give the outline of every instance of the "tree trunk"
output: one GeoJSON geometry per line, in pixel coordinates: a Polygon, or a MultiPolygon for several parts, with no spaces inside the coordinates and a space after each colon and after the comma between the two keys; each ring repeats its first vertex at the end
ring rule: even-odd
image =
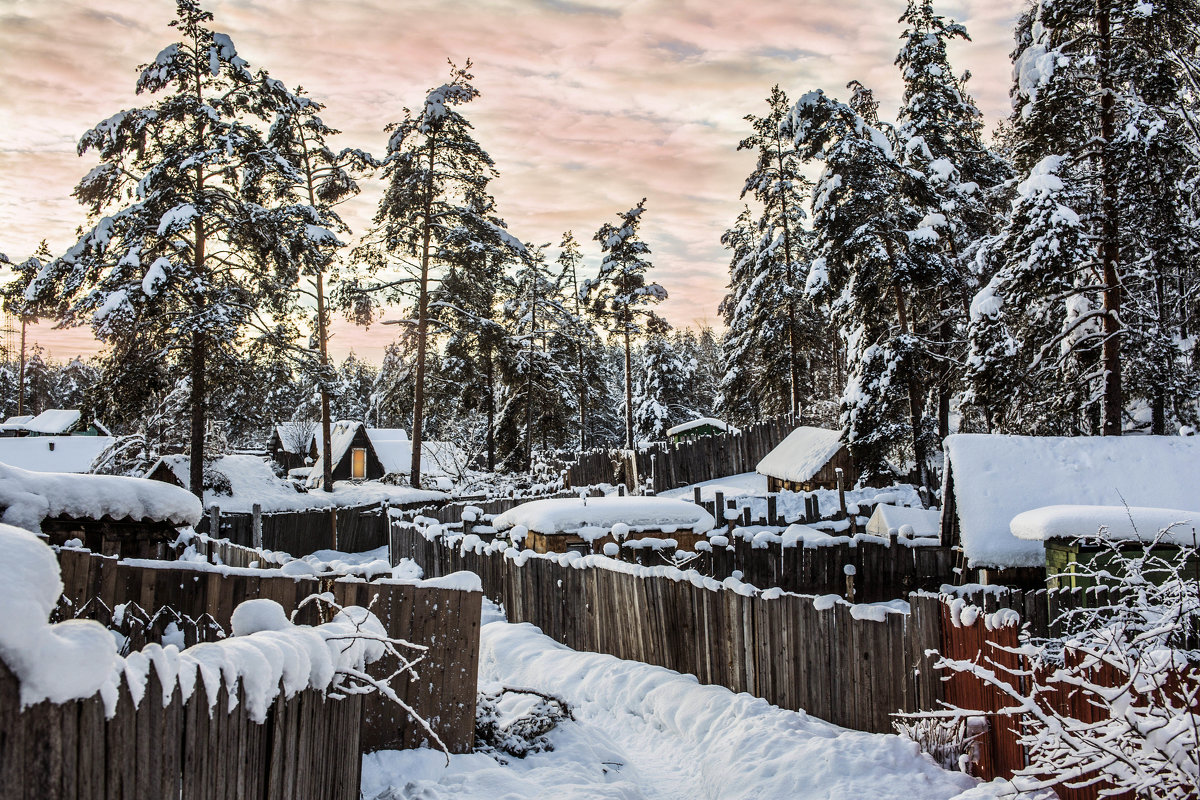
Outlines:
{"type": "MultiPolygon", "coordinates": [[[[189,491],[203,500],[204,449],[206,420],[205,407],[206,377],[206,343],[204,333],[194,332],[192,338],[190,369],[191,387],[190,410],[190,438],[189,491]]],[[[219,532],[213,531],[209,533],[215,537],[219,536],[219,532]]]]}
{"type": "Polygon", "coordinates": [[[487,453],[487,470],[492,473],[495,469],[495,449],[494,426],[495,413],[494,390],[494,369],[492,353],[489,345],[486,356],[486,378],[487,396],[486,400],[487,428],[485,436],[487,453]]]}
{"type": "Polygon", "coordinates": [[[435,143],[432,137],[429,142],[429,164],[426,179],[426,191],[422,224],[422,243],[418,306],[417,343],[417,358],[414,393],[412,452],[410,472],[410,483],[415,488],[420,488],[423,435],[422,431],[427,344],[429,255],[432,225],[431,219],[434,169],[435,165],[435,143]]]}
{"type": "Polygon", "coordinates": [[[631,339],[628,319],[624,323],[624,355],[625,377],[625,425],[626,431],[625,442],[627,450],[634,450],[633,425],[632,392],[631,357],[631,339]]]}
{"type": "MultiPolygon", "coordinates": [[[[323,467],[322,487],[325,492],[333,492],[331,453],[331,424],[329,395],[323,379],[320,390],[321,410],[322,462],[323,467]]],[[[327,333],[324,298],[323,275],[318,271],[316,278],[319,345],[322,371],[328,366],[327,333]]]]}
{"type": "MultiPolygon", "coordinates": [[[[928,486],[926,456],[921,433],[923,421],[922,393],[915,372],[915,364],[909,363],[906,370],[908,374],[907,382],[909,402],[911,435],[918,480],[924,486],[928,486]]],[[[893,284],[894,297],[897,307],[897,316],[902,336],[907,336],[910,332],[904,296],[899,285],[893,284]]]]}
{"type": "Polygon", "coordinates": [[[25,388],[26,342],[27,320],[22,315],[21,322],[20,357],[19,368],[19,383],[17,407],[17,416],[24,415],[24,406],[25,388]]]}
{"type": "Polygon", "coordinates": [[[1098,30],[1100,44],[1099,65],[1101,131],[1101,207],[1102,227],[1099,245],[1104,286],[1103,295],[1104,308],[1102,357],[1103,371],[1102,436],[1120,436],[1122,431],[1123,393],[1120,348],[1121,327],[1120,323],[1121,289],[1118,268],[1119,255],[1117,214],[1118,190],[1112,151],[1115,134],[1115,111],[1111,73],[1112,47],[1109,0],[1097,0],[1098,30]]]}
{"type": "MultiPolygon", "coordinates": [[[[787,309],[788,315],[788,326],[790,389],[790,400],[789,415],[791,419],[797,420],[799,412],[799,381],[796,333],[797,322],[796,313],[794,276],[790,224],[786,194],[780,192],[781,216],[784,238],[784,254],[786,261],[786,274],[788,297],[787,309]]],[[[782,146],[777,135],[776,143],[777,149],[776,153],[780,178],[783,177],[783,161],[782,146]]]]}
{"type": "Polygon", "coordinates": [[[530,320],[528,361],[526,367],[527,371],[526,394],[526,472],[532,472],[533,432],[532,428],[534,399],[533,395],[534,343],[536,332],[537,280],[536,266],[531,280],[530,295],[530,320]]]}

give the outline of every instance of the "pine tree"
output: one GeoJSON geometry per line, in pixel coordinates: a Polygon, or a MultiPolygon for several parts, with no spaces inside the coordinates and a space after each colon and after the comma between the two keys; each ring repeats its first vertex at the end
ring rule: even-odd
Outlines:
{"type": "Polygon", "coordinates": [[[404,119],[387,127],[390,134],[383,174],[388,183],[374,219],[374,227],[356,253],[376,275],[386,268],[403,271],[403,278],[378,279],[374,282],[347,281],[342,290],[343,302],[358,307],[360,320],[369,320],[372,302],[412,302],[415,306],[416,351],[413,413],[411,483],[419,488],[430,336],[429,299],[444,235],[459,228],[464,216],[493,205],[486,196],[487,184],[496,174],[493,160],[474,139],[470,123],[455,109],[477,97],[469,60],[462,70],[452,65],[450,82],[430,91],[418,112],[405,109],[404,119]]]}
{"type": "Polygon", "coordinates": [[[628,450],[634,447],[632,348],[633,338],[643,333],[644,319],[652,313],[648,306],[666,299],[668,293],[661,285],[646,280],[646,273],[652,265],[645,258],[650,252],[649,248],[638,236],[637,230],[644,210],[645,197],[633,209],[617,215],[621,221],[620,225],[605,223],[593,238],[600,243],[604,255],[597,278],[585,281],[583,291],[591,302],[594,315],[605,322],[611,331],[622,338],[624,346],[625,397],[624,402],[625,428],[624,445],[628,450]]]}
{"type": "Polygon", "coordinates": [[[269,335],[294,313],[297,254],[309,246],[303,211],[289,206],[268,207],[269,183],[281,167],[261,132],[288,93],[263,72],[253,73],[228,36],[204,27],[213,18],[193,0],[177,0],[177,19],[171,23],[181,37],[140,70],[137,91],[160,96],[155,104],[120,112],[84,134],[79,146],[80,155],[94,149],[102,161],[76,186],[75,195],[89,210],[93,225],[65,255],[55,259],[29,281],[24,296],[56,310],[61,324],[91,324],[98,339],[150,353],[164,346],[190,381],[191,491],[202,492],[204,439],[207,427],[208,369],[214,350],[232,354],[249,330],[269,335]]]}
{"type": "Polygon", "coordinates": [[[578,274],[582,259],[581,249],[572,232],[568,231],[564,234],[559,246],[559,255],[556,262],[560,268],[558,282],[562,292],[561,306],[565,314],[564,334],[573,345],[577,391],[576,403],[579,417],[578,450],[582,454],[587,448],[587,439],[589,404],[589,375],[594,374],[596,357],[600,344],[595,332],[586,315],[578,274]]]}
{"type": "Polygon", "coordinates": [[[695,377],[695,366],[682,356],[671,336],[671,326],[661,318],[654,315],[646,323],[645,341],[639,353],[641,373],[635,392],[635,427],[640,438],[647,441],[665,441],[667,430],[680,423],[700,416],[689,402],[688,389],[695,377]]]}

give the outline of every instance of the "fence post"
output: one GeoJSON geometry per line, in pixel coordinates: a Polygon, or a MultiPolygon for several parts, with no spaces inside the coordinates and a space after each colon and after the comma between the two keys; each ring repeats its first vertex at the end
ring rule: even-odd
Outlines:
{"type": "Polygon", "coordinates": [[[702,504],[702,489],[698,486],[694,486],[694,502],[697,506],[702,504]]]}
{"type": "Polygon", "coordinates": [[[259,550],[263,548],[262,511],[262,505],[255,502],[252,506],[252,537],[253,547],[259,550]]]}
{"type": "Polygon", "coordinates": [[[331,507],[331,533],[332,543],[330,549],[337,550],[338,544],[338,538],[337,507],[331,507]]]}
{"type": "Polygon", "coordinates": [[[618,496],[622,497],[626,495],[626,485],[623,481],[622,483],[618,485],[618,496]]]}
{"type": "Polygon", "coordinates": [[[767,497],[767,525],[773,527],[778,526],[777,500],[777,496],[770,493],[767,497]]]}
{"type": "Polygon", "coordinates": [[[845,498],[844,481],[844,473],[841,467],[835,468],[839,500],[841,513],[843,517],[847,516],[847,506],[845,498]]]}

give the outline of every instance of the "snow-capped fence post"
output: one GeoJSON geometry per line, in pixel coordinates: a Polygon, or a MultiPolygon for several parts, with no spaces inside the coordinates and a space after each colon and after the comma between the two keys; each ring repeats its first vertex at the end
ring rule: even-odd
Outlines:
{"type": "Polygon", "coordinates": [[[846,498],[845,500],[844,471],[840,466],[835,469],[837,481],[837,488],[839,497],[840,511],[842,518],[848,517],[846,498]]]}
{"type": "Polygon", "coordinates": [[[775,527],[779,525],[779,517],[777,511],[777,494],[768,494],[766,502],[767,508],[767,519],[766,523],[768,526],[775,527]]]}
{"type": "Polygon", "coordinates": [[[252,506],[252,518],[253,548],[261,550],[263,546],[262,513],[262,505],[255,502],[252,506]]]}

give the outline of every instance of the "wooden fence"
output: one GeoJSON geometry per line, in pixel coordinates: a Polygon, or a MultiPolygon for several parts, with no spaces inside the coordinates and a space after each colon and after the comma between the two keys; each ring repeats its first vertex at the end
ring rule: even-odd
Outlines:
{"type": "Polygon", "coordinates": [[[722,477],[753,471],[760,460],[773,449],[797,426],[789,417],[782,417],[747,426],[740,433],[700,437],[684,443],[664,442],[634,452],[619,450],[598,450],[582,454],[576,463],[567,468],[567,484],[573,488],[604,483],[615,484],[625,482],[632,490],[644,485],[656,493],[722,477]]]}
{"type": "Polygon", "coordinates": [[[323,549],[335,549],[345,552],[361,552],[384,546],[387,542],[386,508],[378,505],[364,507],[332,509],[315,509],[293,512],[260,513],[259,517],[261,528],[261,542],[255,542],[255,515],[248,513],[227,513],[214,506],[196,527],[196,531],[246,547],[261,547],[268,550],[285,552],[298,558],[323,549]],[[214,533],[213,518],[219,519],[214,533]]]}
{"type": "MultiPolygon", "coordinates": [[[[85,552],[63,549],[59,554],[65,601],[75,613],[110,625],[114,608],[122,604],[127,615],[137,609],[148,618],[162,621],[146,633],[148,640],[160,640],[171,616],[157,613],[164,608],[195,621],[210,620],[221,632],[228,631],[232,611],[245,599],[266,598],[278,601],[289,614],[303,600],[314,593],[331,592],[337,604],[367,606],[381,621],[390,635],[428,648],[415,680],[406,674],[397,677],[392,689],[424,719],[453,752],[469,752],[473,746],[481,597],[480,593],[391,582],[288,576],[257,570],[219,569],[182,562],[122,561],[85,552]]],[[[425,731],[385,698],[372,694],[365,703],[362,745],[366,750],[431,746],[425,731]]],[[[312,624],[320,622],[315,603],[303,608],[297,622],[312,624]]]]}
{"type": "Polygon", "coordinates": [[[269,709],[264,723],[251,721],[244,701],[229,709],[229,693],[223,677],[211,715],[204,681],[198,679],[193,693],[183,702],[178,685],[164,704],[162,684],[152,664],[141,702],[135,705],[123,675],[114,716],[107,720],[100,696],[57,704],[47,701],[21,708],[18,680],[0,660],[0,796],[8,800],[143,800],[150,798],[273,800],[357,800],[360,780],[360,723],[363,711],[362,695],[336,699],[310,689],[286,699],[282,692],[269,709]]]}
{"type": "Polygon", "coordinates": [[[892,732],[890,713],[933,706],[940,697],[941,682],[933,678],[926,651],[939,647],[938,628],[926,620],[899,613],[859,615],[844,603],[780,592],[739,592],[698,576],[663,576],[629,567],[629,572],[574,565],[564,558],[492,553],[446,544],[443,538],[428,540],[411,525],[396,524],[392,533],[393,557],[413,558],[431,577],[465,569],[480,575],[486,595],[502,603],[511,622],[532,622],[556,640],[578,650],[607,653],[692,674],[702,682],[748,692],[788,709],[802,709],[840,725],[875,732],[892,732]]]}

